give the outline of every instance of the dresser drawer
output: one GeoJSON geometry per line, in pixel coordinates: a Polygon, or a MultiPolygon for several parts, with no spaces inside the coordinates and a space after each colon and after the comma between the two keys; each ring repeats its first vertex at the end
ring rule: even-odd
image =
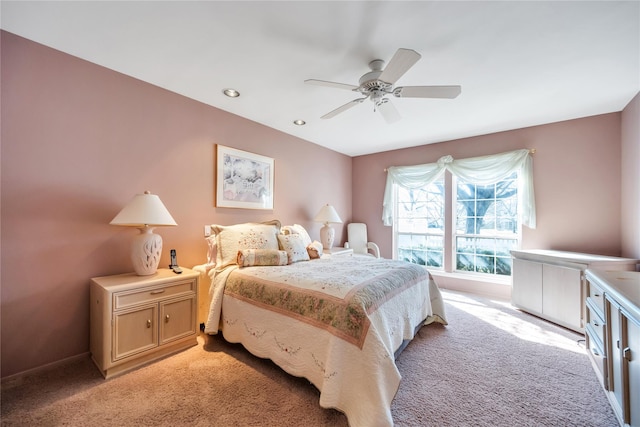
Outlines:
{"type": "Polygon", "coordinates": [[[596,335],[600,342],[600,343],[604,343],[605,320],[604,321],[603,314],[598,308],[595,301],[589,297],[586,301],[586,323],[591,327],[592,333],[596,335]]]}
{"type": "Polygon", "coordinates": [[[140,304],[152,302],[167,298],[196,292],[196,280],[185,280],[178,282],[173,282],[167,285],[151,287],[115,293],[113,297],[114,310],[117,310],[140,304]]]}
{"type": "Polygon", "coordinates": [[[598,309],[600,314],[604,314],[604,293],[602,289],[592,282],[588,281],[588,293],[587,297],[593,302],[594,306],[598,309]]]}
{"type": "Polygon", "coordinates": [[[609,390],[607,376],[607,359],[603,347],[603,343],[597,338],[596,334],[591,325],[587,325],[585,329],[586,339],[588,347],[588,355],[591,360],[597,375],[605,390],[609,390]]]}

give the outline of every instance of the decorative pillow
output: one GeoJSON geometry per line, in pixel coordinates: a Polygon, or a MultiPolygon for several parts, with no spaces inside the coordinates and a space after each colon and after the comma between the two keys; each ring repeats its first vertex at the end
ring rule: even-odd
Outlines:
{"type": "Polygon", "coordinates": [[[283,266],[288,264],[288,255],[286,251],[269,249],[246,249],[238,251],[237,257],[237,263],[240,267],[257,266],[283,266]]]}
{"type": "Polygon", "coordinates": [[[280,230],[280,222],[276,220],[264,223],[247,223],[228,226],[212,225],[212,231],[216,237],[217,254],[216,259],[216,268],[220,269],[232,264],[236,264],[238,251],[245,249],[268,249],[277,250],[279,249],[277,236],[280,230]]]}
{"type": "Polygon", "coordinates": [[[301,261],[306,261],[310,260],[309,255],[307,251],[302,237],[298,234],[279,234],[277,237],[283,250],[287,252],[289,264],[301,261]]]}
{"type": "Polygon", "coordinates": [[[305,245],[306,246],[307,246],[312,243],[312,240],[309,235],[305,228],[301,225],[297,224],[294,224],[291,228],[294,233],[297,234],[301,235],[302,238],[305,245]]]}
{"type": "Polygon", "coordinates": [[[313,242],[309,244],[306,248],[310,258],[313,259],[319,258],[322,256],[323,252],[323,247],[321,243],[317,241],[313,241],[313,242]]]}
{"type": "Polygon", "coordinates": [[[286,235],[290,234],[294,234],[294,233],[291,227],[293,226],[282,226],[281,229],[281,233],[286,235]]]}

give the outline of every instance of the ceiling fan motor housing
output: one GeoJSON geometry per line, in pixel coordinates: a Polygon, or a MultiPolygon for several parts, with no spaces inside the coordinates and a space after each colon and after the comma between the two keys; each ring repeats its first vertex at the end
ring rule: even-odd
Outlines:
{"type": "MultiPolygon", "coordinates": [[[[364,94],[373,94],[376,92],[390,93],[393,85],[378,79],[381,74],[382,74],[385,61],[377,59],[370,62],[369,67],[373,70],[365,74],[359,79],[359,88],[356,90],[364,94]]],[[[382,95],[378,95],[379,98],[382,95]]]]}

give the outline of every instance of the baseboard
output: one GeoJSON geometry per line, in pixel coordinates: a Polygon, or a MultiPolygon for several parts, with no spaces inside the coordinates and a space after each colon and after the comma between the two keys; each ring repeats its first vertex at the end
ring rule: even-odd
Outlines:
{"type": "Polygon", "coordinates": [[[78,355],[73,356],[54,362],[24,371],[4,377],[0,378],[0,383],[2,386],[15,385],[20,383],[27,377],[41,374],[49,371],[78,361],[89,357],[90,355],[89,351],[78,355]]]}

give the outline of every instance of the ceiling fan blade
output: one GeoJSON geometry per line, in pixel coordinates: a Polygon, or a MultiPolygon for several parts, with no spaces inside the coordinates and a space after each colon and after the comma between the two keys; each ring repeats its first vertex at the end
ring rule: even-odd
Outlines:
{"type": "Polygon", "coordinates": [[[377,109],[381,114],[386,122],[389,124],[399,121],[401,117],[395,106],[386,98],[382,98],[376,105],[377,109]]]}
{"type": "Polygon", "coordinates": [[[383,71],[377,79],[393,84],[413,66],[421,57],[421,55],[413,50],[409,49],[400,48],[396,52],[383,71]]]}
{"type": "Polygon", "coordinates": [[[399,97],[426,98],[443,98],[452,99],[457,97],[461,92],[461,86],[456,85],[454,86],[413,86],[399,87],[395,88],[393,92],[394,96],[399,97]]]}
{"type": "Polygon", "coordinates": [[[327,81],[312,79],[308,79],[304,81],[304,82],[308,84],[320,86],[332,87],[341,89],[352,90],[352,91],[358,89],[358,86],[357,86],[341,83],[327,81]]]}
{"type": "Polygon", "coordinates": [[[321,119],[329,119],[355,106],[363,102],[367,97],[363,98],[361,98],[355,99],[341,106],[322,116],[321,115],[321,119]]]}

